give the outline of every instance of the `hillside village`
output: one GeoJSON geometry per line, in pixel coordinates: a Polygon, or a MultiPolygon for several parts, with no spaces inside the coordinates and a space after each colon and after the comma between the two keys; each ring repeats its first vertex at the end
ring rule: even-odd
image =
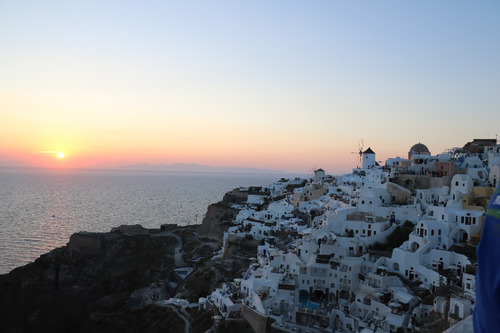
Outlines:
{"type": "Polygon", "coordinates": [[[262,244],[250,260],[250,265],[242,277],[222,285],[206,297],[199,300],[200,309],[215,309],[217,321],[241,317],[246,319],[255,332],[422,332],[443,329],[471,315],[474,307],[475,297],[476,246],[479,240],[486,207],[500,177],[500,147],[495,139],[476,139],[462,146],[433,156],[424,144],[418,143],[411,147],[406,158],[397,157],[386,160],[384,165],[378,165],[375,151],[370,148],[360,152],[360,165],[349,174],[331,177],[322,169],[315,170],[310,179],[284,179],[248,194],[246,202],[233,205],[239,212],[224,236],[224,242],[237,238],[258,239],[262,244]]]}

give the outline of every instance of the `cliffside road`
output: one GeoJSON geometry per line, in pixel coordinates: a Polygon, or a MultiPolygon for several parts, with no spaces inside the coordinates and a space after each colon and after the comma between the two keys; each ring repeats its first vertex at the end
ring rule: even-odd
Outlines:
{"type": "Polygon", "coordinates": [[[190,321],[187,317],[188,315],[183,309],[179,310],[176,306],[170,305],[167,306],[167,307],[174,311],[180,318],[184,320],[185,324],[185,333],[189,333],[190,331],[190,325],[191,327],[190,321]],[[181,313],[182,312],[184,313],[181,313]]]}
{"type": "Polygon", "coordinates": [[[163,232],[152,235],[153,237],[157,237],[170,236],[175,237],[177,241],[174,254],[174,258],[176,267],[181,267],[186,265],[182,257],[182,247],[183,245],[182,240],[179,236],[174,233],[168,231],[164,232],[163,232]]]}
{"type": "Polygon", "coordinates": [[[182,260],[182,255],[181,251],[182,247],[182,239],[178,236],[174,234],[171,235],[177,238],[177,244],[175,250],[174,257],[176,266],[181,267],[181,266],[185,266],[185,263],[183,259],[182,260]]]}

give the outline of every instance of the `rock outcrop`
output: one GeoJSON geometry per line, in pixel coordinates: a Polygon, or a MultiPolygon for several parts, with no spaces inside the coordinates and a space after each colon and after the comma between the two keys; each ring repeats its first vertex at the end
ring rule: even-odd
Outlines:
{"type": "MultiPolygon", "coordinates": [[[[230,224],[237,214],[238,210],[232,207],[233,202],[223,201],[213,204],[208,207],[207,212],[203,220],[201,225],[198,226],[197,230],[198,234],[204,237],[212,239],[218,241],[221,246],[224,232],[228,229],[230,224]]],[[[225,195],[224,198],[228,200],[235,197],[225,195]]]]}
{"type": "MultiPolygon", "coordinates": [[[[97,318],[102,318],[109,314],[128,313],[127,303],[132,292],[153,282],[166,280],[175,267],[173,258],[176,239],[168,235],[158,237],[144,232],[134,233],[130,231],[126,233],[117,230],[110,233],[79,233],[72,235],[68,245],[54,250],[42,256],[34,262],[14,270],[10,274],[0,275],[0,331],[25,332],[82,332],[84,327],[93,327],[92,322],[97,318]]],[[[135,331],[129,328],[124,331],[135,331]]]]}

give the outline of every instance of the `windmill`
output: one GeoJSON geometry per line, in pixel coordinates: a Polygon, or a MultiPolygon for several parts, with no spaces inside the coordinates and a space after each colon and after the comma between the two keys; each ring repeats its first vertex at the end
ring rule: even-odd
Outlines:
{"type": "Polygon", "coordinates": [[[358,145],[358,152],[352,152],[350,153],[357,154],[358,154],[358,163],[357,167],[360,168],[362,164],[363,152],[364,144],[363,139],[361,139],[358,145]]]}
{"type": "Polygon", "coordinates": [[[315,172],[318,168],[318,166],[316,165],[312,165],[310,168],[311,178],[314,178],[315,176],[315,172]]]}

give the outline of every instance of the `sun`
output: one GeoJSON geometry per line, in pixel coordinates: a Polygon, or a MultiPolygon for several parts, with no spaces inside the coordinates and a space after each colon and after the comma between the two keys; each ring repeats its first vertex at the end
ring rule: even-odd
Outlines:
{"type": "Polygon", "coordinates": [[[65,156],[63,152],[58,152],[57,155],[58,158],[61,159],[65,157],[63,156],[65,156]]]}

